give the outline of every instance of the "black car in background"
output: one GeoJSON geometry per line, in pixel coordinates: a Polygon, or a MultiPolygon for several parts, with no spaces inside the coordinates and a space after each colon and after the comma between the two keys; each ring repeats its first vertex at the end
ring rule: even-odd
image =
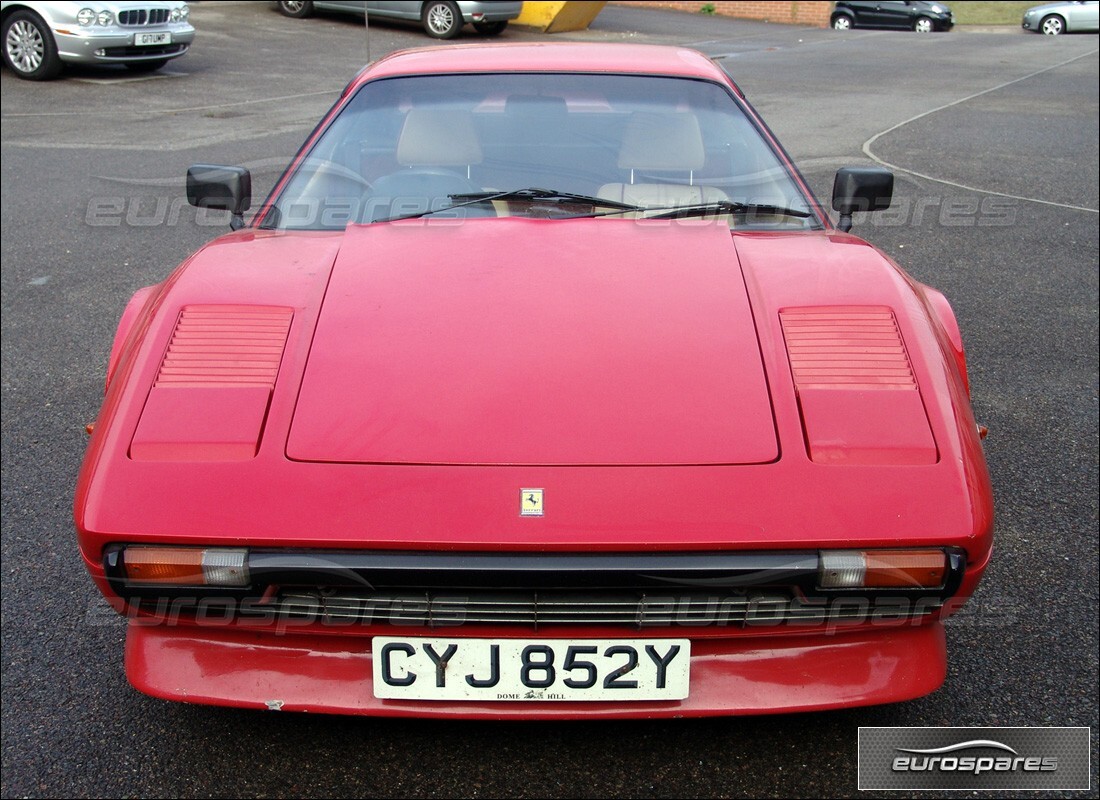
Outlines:
{"type": "Polygon", "coordinates": [[[890,2],[873,0],[869,2],[837,2],[831,18],[832,28],[839,30],[848,30],[855,27],[908,29],[919,32],[948,31],[954,26],[954,15],[946,4],[935,2],[890,2]]]}

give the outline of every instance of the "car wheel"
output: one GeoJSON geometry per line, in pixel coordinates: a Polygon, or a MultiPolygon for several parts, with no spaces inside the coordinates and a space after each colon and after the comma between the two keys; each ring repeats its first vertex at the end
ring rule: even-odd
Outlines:
{"type": "Polygon", "coordinates": [[[853,26],[853,21],[851,17],[845,14],[838,14],[833,17],[832,24],[833,29],[846,31],[851,29],[853,26]]]}
{"type": "Polygon", "coordinates": [[[17,77],[28,80],[46,80],[58,76],[62,66],[52,32],[39,16],[29,11],[16,11],[3,23],[3,60],[17,77]]]}
{"type": "Polygon", "coordinates": [[[1062,35],[1065,31],[1065,22],[1062,17],[1055,15],[1051,15],[1042,19],[1039,29],[1042,34],[1049,35],[1062,35]]]}
{"type": "Polygon", "coordinates": [[[449,0],[437,0],[424,3],[422,11],[422,23],[427,34],[433,38],[450,39],[458,35],[464,23],[458,6],[449,0]]]}
{"type": "Polygon", "coordinates": [[[277,3],[279,11],[286,16],[296,18],[304,18],[310,16],[313,12],[313,2],[301,1],[297,2],[291,1],[281,1],[277,3]]]}
{"type": "Polygon", "coordinates": [[[475,22],[473,26],[478,33],[487,36],[497,36],[507,27],[508,21],[494,21],[492,22],[475,22]]]}
{"type": "Polygon", "coordinates": [[[131,71],[141,73],[152,72],[160,69],[168,63],[169,59],[157,59],[152,61],[130,62],[125,64],[126,68],[131,71]]]}
{"type": "Polygon", "coordinates": [[[913,26],[915,31],[919,33],[928,33],[933,32],[935,28],[933,20],[929,17],[921,16],[916,19],[913,26]]]}

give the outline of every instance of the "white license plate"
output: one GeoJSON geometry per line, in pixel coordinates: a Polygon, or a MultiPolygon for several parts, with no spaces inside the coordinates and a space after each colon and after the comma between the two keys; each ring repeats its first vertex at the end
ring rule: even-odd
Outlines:
{"type": "Polygon", "coordinates": [[[134,41],[134,46],[144,46],[163,45],[171,43],[171,36],[170,32],[159,32],[155,33],[141,33],[135,34],[134,41]]]}
{"type": "Polygon", "coordinates": [[[615,701],[676,700],[688,698],[689,680],[690,640],[682,639],[611,640],[418,638],[376,637],[372,638],[374,695],[378,698],[432,700],[522,701],[615,701]]]}

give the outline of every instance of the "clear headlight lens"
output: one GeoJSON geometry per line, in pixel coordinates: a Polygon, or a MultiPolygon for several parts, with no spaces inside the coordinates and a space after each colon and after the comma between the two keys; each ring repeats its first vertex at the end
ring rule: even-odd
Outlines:
{"type": "Polygon", "coordinates": [[[91,26],[96,21],[96,12],[89,8],[83,8],[78,13],[76,18],[79,25],[86,27],[91,26]]]}
{"type": "Polygon", "coordinates": [[[97,14],[96,21],[99,26],[108,26],[114,23],[114,18],[111,12],[107,11],[101,11],[97,14]]]}

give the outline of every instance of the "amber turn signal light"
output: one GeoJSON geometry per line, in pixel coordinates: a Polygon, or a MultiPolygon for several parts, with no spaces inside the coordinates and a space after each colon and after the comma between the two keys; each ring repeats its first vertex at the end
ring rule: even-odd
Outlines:
{"type": "Polygon", "coordinates": [[[892,550],[825,550],[820,552],[818,585],[824,589],[849,588],[938,588],[944,585],[947,568],[947,557],[945,551],[938,549],[892,550]]]}
{"type": "Polygon", "coordinates": [[[200,548],[133,545],[125,548],[122,555],[122,567],[127,583],[134,586],[153,585],[216,586],[247,586],[249,582],[247,563],[247,550],[234,548],[200,548]]]}

